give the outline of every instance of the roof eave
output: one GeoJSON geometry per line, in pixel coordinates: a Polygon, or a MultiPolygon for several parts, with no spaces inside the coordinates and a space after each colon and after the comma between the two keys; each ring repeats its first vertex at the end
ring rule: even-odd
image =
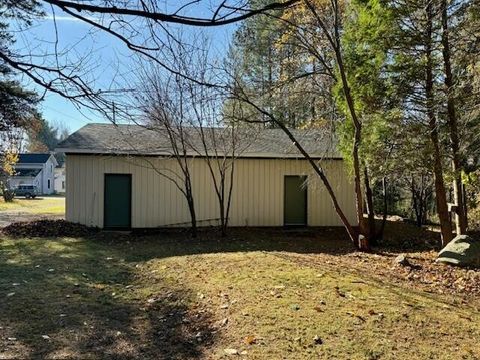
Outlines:
{"type": "MultiPolygon", "coordinates": [[[[135,156],[148,156],[171,157],[175,156],[172,153],[159,151],[160,152],[145,152],[137,151],[135,152],[123,150],[90,149],[70,148],[57,148],[56,151],[68,154],[103,155],[112,155],[135,156]]],[[[268,152],[256,153],[251,153],[241,153],[236,156],[236,158],[258,158],[273,159],[271,158],[280,159],[305,159],[301,154],[281,153],[266,153],[268,152]]],[[[337,154],[325,153],[323,154],[310,154],[310,158],[317,159],[343,160],[343,158],[337,154]]],[[[208,155],[195,152],[189,152],[185,155],[188,157],[205,157],[208,155]]],[[[219,158],[224,155],[218,154],[219,158]]],[[[209,156],[214,157],[211,153],[209,156]]],[[[231,157],[231,155],[227,155],[227,157],[231,157]]]]}

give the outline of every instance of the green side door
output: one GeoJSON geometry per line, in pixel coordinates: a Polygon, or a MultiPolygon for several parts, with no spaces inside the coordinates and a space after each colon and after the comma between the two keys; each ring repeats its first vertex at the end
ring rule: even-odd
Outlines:
{"type": "Polygon", "coordinates": [[[105,174],[104,185],[104,228],[111,229],[129,229],[131,226],[131,174],[105,174]]]}
{"type": "Polygon", "coordinates": [[[307,197],[306,176],[285,176],[284,181],[284,225],[289,226],[298,226],[307,225],[307,197]]]}

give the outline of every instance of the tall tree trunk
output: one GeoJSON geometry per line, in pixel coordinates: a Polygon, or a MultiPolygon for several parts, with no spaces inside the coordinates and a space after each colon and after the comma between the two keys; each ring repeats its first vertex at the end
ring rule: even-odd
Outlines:
{"type": "Polygon", "coordinates": [[[185,188],[187,196],[186,197],[191,219],[191,236],[194,238],[198,237],[197,236],[197,227],[196,214],[192,189],[191,182],[189,174],[189,172],[185,173],[188,174],[185,179],[185,188]]]}
{"type": "Polygon", "coordinates": [[[453,90],[453,76],[451,66],[451,55],[449,39],[449,32],[448,21],[447,4],[447,0],[442,0],[442,44],[443,48],[442,51],[444,64],[445,78],[444,80],[446,89],[447,99],[447,109],[448,123],[450,131],[449,133],[453,158],[452,161],[452,167],[454,178],[453,182],[454,202],[457,208],[455,215],[456,231],[457,235],[465,233],[467,227],[464,209],[464,199],[462,187],[461,172],[459,142],[458,127],[453,90]]]}
{"type": "Polygon", "coordinates": [[[365,165],[364,170],[365,196],[366,200],[366,206],[368,221],[368,238],[370,239],[371,245],[376,245],[376,235],[375,218],[373,202],[373,193],[371,187],[370,180],[367,167],[365,165]]]}
{"type": "Polygon", "coordinates": [[[412,197],[412,203],[415,214],[416,224],[419,227],[423,226],[422,225],[422,202],[421,204],[422,199],[417,196],[417,192],[414,177],[412,176],[411,184],[410,186],[412,197]]]}
{"type": "MultiPolygon", "coordinates": [[[[317,12],[315,7],[311,1],[304,0],[305,5],[315,17],[334,51],[343,91],[352,123],[354,127],[354,137],[352,143],[352,158],[354,174],[354,186],[356,198],[356,214],[359,230],[356,234],[358,238],[356,244],[360,250],[368,250],[370,246],[368,236],[368,225],[364,218],[361,170],[361,164],[359,156],[359,148],[361,144],[362,136],[362,124],[357,114],[354,104],[354,99],[349,86],[348,80],[343,58],[341,43],[341,19],[338,1],[332,0],[333,11],[334,33],[329,32],[326,25],[317,12]]],[[[345,221],[342,218],[342,221],[345,225],[345,221]]]]}
{"type": "Polygon", "coordinates": [[[431,1],[427,0],[426,10],[427,16],[427,20],[425,36],[426,63],[426,74],[425,83],[427,106],[427,113],[430,132],[430,138],[433,150],[433,163],[434,179],[436,198],[437,211],[440,223],[442,239],[442,247],[452,240],[452,229],[448,209],[446,193],[443,176],[443,171],[438,132],[438,122],[435,114],[434,103],[433,58],[432,49],[433,23],[434,15],[431,1]]]}
{"type": "Polygon", "coordinates": [[[465,185],[462,182],[462,189],[464,204],[463,202],[464,207],[463,212],[464,212],[466,228],[468,228],[468,213],[467,198],[467,194],[465,185]]]}
{"type": "Polygon", "coordinates": [[[227,229],[225,216],[225,212],[224,199],[222,199],[219,204],[220,208],[220,214],[221,220],[220,218],[221,226],[221,237],[223,238],[227,236],[227,229]]]}
{"type": "MultiPolygon", "coordinates": [[[[360,234],[365,236],[367,241],[366,248],[369,248],[368,239],[368,227],[364,217],[363,200],[361,180],[361,169],[359,154],[359,148],[361,144],[361,137],[362,125],[357,116],[354,104],[343,63],[343,59],[340,48],[338,46],[335,50],[338,67],[340,73],[344,95],[346,99],[347,104],[354,126],[354,137],[352,147],[352,154],[354,174],[354,185],[356,200],[357,220],[360,234]]],[[[359,248],[362,247],[359,240],[359,248]]],[[[337,44],[340,44],[339,39],[337,44]]]]}
{"type": "Polygon", "coordinates": [[[191,218],[191,236],[194,238],[198,237],[197,236],[197,228],[196,215],[194,207],[194,203],[192,201],[188,201],[188,205],[191,218]]]}
{"type": "Polygon", "coordinates": [[[425,224],[427,223],[428,205],[428,200],[431,195],[431,192],[429,192],[429,185],[427,182],[425,175],[421,176],[420,199],[420,227],[425,224]]]}
{"type": "Polygon", "coordinates": [[[384,237],[384,231],[387,219],[388,209],[387,188],[387,186],[386,177],[383,177],[382,182],[382,186],[383,206],[383,212],[381,225],[379,230],[377,234],[376,235],[376,240],[382,240],[384,237]]]}

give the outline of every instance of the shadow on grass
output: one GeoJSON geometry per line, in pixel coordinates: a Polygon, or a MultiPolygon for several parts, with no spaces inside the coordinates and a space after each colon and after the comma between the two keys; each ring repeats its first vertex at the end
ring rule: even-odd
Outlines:
{"type": "Polygon", "coordinates": [[[3,356],[15,358],[36,358],[57,357],[80,358],[119,358],[183,359],[200,357],[204,348],[212,345],[215,340],[215,332],[209,313],[194,305],[193,296],[187,288],[156,281],[154,285],[137,279],[136,265],[123,260],[124,255],[115,247],[83,239],[35,239],[31,240],[10,240],[2,242],[0,258],[0,352],[3,356]]]}
{"type": "Polygon", "coordinates": [[[222,238],[215,228],[201,229],[195,239],[191,238],[187,230],[166,230],[153,232],[149,231],[139,231],[126,235],[104,232],[100,233],[95,237],[95,241],[109,242],[129,247],[128,258],[134,261],[147,260],[151,258],[161,258],[165,257],[204,254],[263,251],[270,252],[287,252],[305,254],[326,253],[334,255],[342,255],[357,251],[352,243],[347,240],[347,235],[343,228],[337,227],[330,228],[294,228],[290,229],[268,228],[230,228],[228,237],[222,238]]]}
{"type": "MultiPolygon", "coordinates": [[[[170,230],[151,234],[151,231],[145,232],[136,232],[126,235],[118,235],[110,233],[100,233],[96,236],[96,240],[116,243],[130,247],[129,256],[135,260],[146,260],[150,258],[177,256],[197,254],[209,254],[231,252],[272,251],[302,254],[326,254],[340,256],[358,251],[349,239],[345,230],[339,227],[302,228],[283,229],[277,228],[230,228],[228,238],[221,238],[214,228],[200,230],[197,239],[192,239],[185,230],[170,230]],[[136,246],[128,245],[126,241],[136,246]],[[136,249],[142,249],[138,253],[136,249]]],[[[412,224],[400,222],[389,221],[386,226],[384,239],[372,250],[379,253],[386,251],[393,253],[401,253],[407,251],[429,251],[435,248],[439,239],[439,233],[425,228],[419,228],[412,224]]]]}
{"type": "MultiPolygon", "coordinates": [[[[89,238],[12,239],[0,241],[0,353],[6,357],[25,358],[63,357],[78,358],[106,358],[188,359],[201,357],[204,350],[210,348],[219,338],[212,316],[196,299],[196,295],[183,284],[173,283],[167,279],[154,279],[141,268],[145,261],[185,255],[259,251],[310,254],[327,253],[338,257],[356,251],[342,228],[275,229],[263,228],[231,228],[229,238],[221,239],[215,229],[202,229],[197,239],[191,239],[186,231],[172,230],[152,234],[144,233],[122,234],[103,232],[89,238]]],[[[434,238],[439,234],[416,228],[409,224],[388,223],[386,233],[391,249],[401,249],[397,245],[407,240],[421,243],[426,236],[434,238]]]]}

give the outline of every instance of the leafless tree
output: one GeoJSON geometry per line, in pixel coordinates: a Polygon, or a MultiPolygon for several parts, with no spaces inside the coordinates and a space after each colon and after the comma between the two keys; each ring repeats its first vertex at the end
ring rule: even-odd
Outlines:
{"type": "Polygon", "coordinates": [[[229,219],[234,183],[235,165],[238,147],[238,141],[237,124],[232,124],[226,127],[208,127],[203,124],[198,124],[195,129],[201,144],[200,147],[194,147],[196,152],[203,157],[210,173],[215,193],[218,203],[218,207],[220,222],[220,228],[222,237],[226,237],[229,219]]]}
{"type": "MultiPolygon", "coordinates": [[[[132,116],[128,102],[121,100],[124,93],[132,90],[128,85],[113,79],[106,88],[100,88],[94,74],[100,66],[99,60],[89,54],[81,54],[76,48],[79,42],[70,45],[64,48],[60,47],[57,19],[66,15],[89,26],[92,32],[99,32],[111,37],[112,41],[119,43],[132,55],[138,56],[177,76],[186,77],[170,55],[171,45],[180,41],[175,34],[175,30],[180,26],[208,28],[227,25],[261,14],[295,5],[300,0],[274,1],[264,6],[252,8],[250,1],[220,0],[216,1],[198,0],[184,2],[152,0],[137,0],[121,1],[99,0],[88,1],[78,0],[6,0],[4,16],[10,18],[12,23],[17,21],[20,31],[25,30],[34,20],[47,16],[54,22],[54,32],[51,39],[52,46],[47,49],[32,43],[29,47],[18,49],[4,47],[0,48],[0,62],[22,75],[32,83],[48,92],[56,94],[69,100],[80,109],[93,110],[112,120],[132,116]],[[205,16],[191,16],[196,10],[205,16]]],[[[194,82],[199,82],[194,78],[189,78],[194,82]]],[[[219,84],[203,84],[209,86],[219,84]]]]}
{"type": "Polygon", "coordinates": [[[136,105],[141,114],[135,121],[136,125],[155,132],[160,140],[166,138],[169,145],[168,150],[178,166],[179,172],[158,166],[146,158],[143,159],[149,163],[150,167],[160,175],[172,182],[183,195],[188,205],[191,221],[192,236],[197,237],[197,222],[191,172],[191,159],[192,151],[189,138],[192,135],[188,128],[190,121],[191,110],[186,102],[186,90],[183,78],[169,73],[165,74],[159,71],[155,66],[139,75],[141,95],[136,96],[136,105]]]}
{"type": "Polygon", "coordinates": [[[238,131],[239,124],[225,117],[225,92],[223,87],[204,86],[219,75],[218,69],[212,69],[209,65],[209,45],[205,38],[199,38],[195,51],[189,51],[182,44],[175,48],[176,63],[186,77],[173,75],[153,64],[145,66],[140,77],[140,94],[136,102],[144,115],[144,121],[142,125],[163,133],[167,133],[172,147],[182,151],[174,151],[173,155],[182,170],[182,192],[188,201],[193,225],[194,221],[213,220],[211,219],[197,219],[192,184],[189,157],[195,157],[203,159],[210,175],[218,206],[218,216],[222,236],[226,237],[230,213],[234,184],[235,162],[237,157],[248,145],[253,134],[247,125],[241,123],[242,129],[238,131]],[[196,82],[190,81],[189,78],[196,78],[196,82]]]}
{"type": "MultiPolygon", "coordinates": [[[[224,238],[227,233],[234,183],[235,164],[236,158],[241,152],[247,143],[246,137],[239,138],[238,124],[225,118],[225,113],[224,109],[226,97],[222,88],[203,86],[193,82],[187,82],[188,96],[188,101],[192,114],[190,125],[195,135],[190,145],[195,152],[204,159],[210,174],[218,204],[221,234],[224,238]]],[[[196,52],[193,61],[181,61],[184,68],[183,73],[191,74],[202,83],[209,83],[217,75],[218,71],[212,72],[209,66],[208,40],[201,40],[203,52],[196,52]]],[[[247,127],[244,123],[241,133],[247,135],[247,127]]]]}
{"type": "MultiPolygon", "coordinates": [[[[200,141],[192,141],[192,147],[196,153],[203,158],[209,170],[217,199],[220,222],[221,234],[224,238],[227,234],[227,230],[234,186],[234,178],[236,157],[240,154],[242,146],[245,146],[245,137],[239,138],[238,125],[234,122],[226,123],[223,118],[222,110],[217,107],[223,105],[210,97],[204,97],[206,94],[201,91],[199,100],[195,100],[199,94],[191,98],[194,100],[191,105],[194,110],[195,114],[192,125],[196,138],[200,141]],[[243,144],[238,143],[243,140],[243,144]]],[[[246,135],[245,128],[242,135],[246,135]]]]}

